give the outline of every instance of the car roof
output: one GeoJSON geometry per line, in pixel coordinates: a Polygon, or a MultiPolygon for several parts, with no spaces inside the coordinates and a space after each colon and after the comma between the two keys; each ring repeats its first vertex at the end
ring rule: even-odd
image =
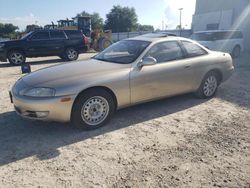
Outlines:
{"type": "Polygon", "coordinates": [[[144,35],[140,35],[142,36],[138,36],[133,38],[125,39],[128,40],[138,40],[143,41],[154,42],[165,41],[180,40],[185,40],[189,41],[189,39],[181,37],[173,36],[164,36],[166,37],[158,36],[158,37],[156,36],[152,37],[144,35]]]}
{"type": "Polygon", "coordinates": [[[194,34],[205,33],[211,33],[224,32],[243,32],[239,30],[209,30],[207,31],[202,31],[194,32],[194,34]]]}

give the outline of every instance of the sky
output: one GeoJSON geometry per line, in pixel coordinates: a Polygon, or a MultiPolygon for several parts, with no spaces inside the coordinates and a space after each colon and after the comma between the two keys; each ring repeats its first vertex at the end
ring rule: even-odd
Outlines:
{"type": "Polygon", "coordinates": [[[18,26],[22,31],[29,24],[37,24],[43,26],[52,22],[57,23],[57,20],[75,17],[78,12],[86,11],[90,13],[94,12],[98,12],[105,21],[106,15],[111,9],[115,5],[134,7],[138,16],[138,22],[141,24],[153,25],[155,29],[162,29],[162,27],[170,29],[174,29],[179,23],[179,8],[183,8],[182,15],[183,20],[182,25],[186,28],[191,28],[192,16],[195,10],[195,0],[107,0],[103,1],[99,0],[93,0],[89,1],[85,0],[0,0],[0,23],[11,23],[18,26]]]}

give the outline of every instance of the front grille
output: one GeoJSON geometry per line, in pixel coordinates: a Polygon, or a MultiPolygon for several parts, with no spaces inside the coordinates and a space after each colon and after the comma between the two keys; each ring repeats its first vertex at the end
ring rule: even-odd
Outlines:
{"type": "Polygon", "coordinates": [[[15,106],[16,107],[14,107],[16,112],[21,115],[24,116],[32,118],[38,118],[36,112],[34,111],[23,111],[19,108],[15,106]]]}

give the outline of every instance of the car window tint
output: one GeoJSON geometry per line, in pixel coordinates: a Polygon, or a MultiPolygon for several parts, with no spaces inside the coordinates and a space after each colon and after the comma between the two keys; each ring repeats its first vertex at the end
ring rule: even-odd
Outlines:
{"type": "Polygon", "coordinates": [[[51,39],[65,39],[66,38],[64,32],[62,31],[50,31],[50,35],[51,39]]]}
{"type": "Polygon", "coordinates": [[[182,59],[184,56],[182,51],[180,47],[177,42],[173,41],[168,41],[170,42],[164,42],[157,44],[150,49],[146,56],[147,57],[152,57],[156,59],[157,61],[157,63],[161,63],[175,60],[182,59]]]}
{"type": "Polygon", "coordinates": [[[49,40],[50,39],[49,34],[50,33],[45,31],[43,32],[38,32],[33,35],[31,39],[34,40],[49,40]]]}
{"type": "Polygon", "coordinates": [[[113,44],[113,45],[107,48],[103,51],[95,56],[94,59],[101,60],[99,61],[104,61],[116,63],[127,64],[134,62],[149,45],[151,43],[147,41],[133,40],[123,40],[113,44]]]}
{"type": "Polygon", "coordinates": [[[83,35],[81,31],[67,30],[65,32],[69,39],[70,38],[79,38],[83,37],[83,35]]]}
{"type": "Polygon", "coordinates": [[[191,42],[187,41],[182,41],[182,43],[187,52],[189,58],[190,57],[195,57],[207,54],[207,52],[199,46],[191,42]]]}

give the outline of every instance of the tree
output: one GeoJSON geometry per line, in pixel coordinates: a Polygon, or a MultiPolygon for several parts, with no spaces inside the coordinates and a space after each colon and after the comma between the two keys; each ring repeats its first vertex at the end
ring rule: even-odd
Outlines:
{"type": "Polygon", "coordinates": [[[19,27],[12,25],[14,24],[4,24],[0,23],[0,37],[5,38],[10,38],[11,36],[11,35],[15,34],[15,33],[18,28],[19,27]]]}
{"type": "Polygon", "coordinates": [[[124,7],[122,7],[118,5],[119,6],[113,6],[113,7],[110,12],[106,15],[105,28],[106,29],[111,29],[113,33],[118,32],[127,32],[134,31],[136,30],[138,25],[137,22],[137,15],[134,8],[124,7]]]}
{"type": "Polygon", "coordinates": [[[154,27],[151,25],[144,25],[138,24],[138,30],[141,31],[154,31],[154,27]]]}
{"type": "Polygon", "coordinates": [[[103,24],[104,26],[103,21],[104,20],[100,17],[99,13],[94,12],[94,13],[91,14],[85,11],[83,11],[79,14],[76,15],[79,16],[90,16],[91,18],[91,22],[92,28],[93,30],[98,29],[103,29],[103,24]]]}

